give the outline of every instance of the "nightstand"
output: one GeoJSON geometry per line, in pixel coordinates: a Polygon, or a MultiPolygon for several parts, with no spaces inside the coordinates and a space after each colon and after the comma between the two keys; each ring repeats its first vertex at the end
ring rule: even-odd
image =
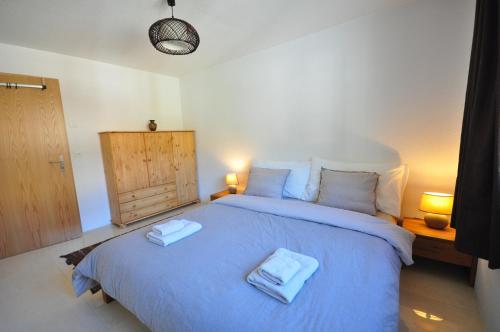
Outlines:
{"type": "Polygon", "coordinates": [[[413,245],[413,255],[417,257],[421,257],[465,267],[470,268],[469,279],[469,283],[473,288],[474,285],[477,267],[477,258],[471,256],[457,251],[454,246],[455,234],[455,229],[448,227],[442,230],[433,229],[426,226],[423,220],[419,219],[404,218],[403,227],[416,235],[416,238],[413,245]]]}
{"type": "MultiPolygon", "coordinates": [[[[230,194],[228,189],[225,190],[221,191],[210,195],[210,201],[213,201],[222,197],[230,194]]],[[[238,189],[237,192],[238,194],[242,192],[242,190],[238,189]]]]}

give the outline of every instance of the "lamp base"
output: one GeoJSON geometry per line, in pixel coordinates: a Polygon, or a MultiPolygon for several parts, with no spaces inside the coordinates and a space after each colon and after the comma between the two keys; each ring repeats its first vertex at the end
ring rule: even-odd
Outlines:
{"type": "Polygon", "coordinates": [[[235,186],[229,186],[228,188],[229,194],[236,194],[237,192],[237,187],[235,186]]]}
{"type": "Polygon", "coordinates": [[[446,215],[428,213],[424,216],[424,220],[427,226],[431,228],[438,229],[443,229],[447,227],[449,223],[449,217],[446,215]]]}

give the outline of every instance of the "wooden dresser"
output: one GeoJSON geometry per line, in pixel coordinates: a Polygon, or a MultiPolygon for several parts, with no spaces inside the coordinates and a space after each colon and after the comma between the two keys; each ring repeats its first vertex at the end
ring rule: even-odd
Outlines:
{"type": "Polygon", "coordinates": [[[194,131],[161,131],[157,132],[99,132],[112,219],[113,223],[122,226],[141,219],[199,201],[197,186],[197,180],[194,131]]]}

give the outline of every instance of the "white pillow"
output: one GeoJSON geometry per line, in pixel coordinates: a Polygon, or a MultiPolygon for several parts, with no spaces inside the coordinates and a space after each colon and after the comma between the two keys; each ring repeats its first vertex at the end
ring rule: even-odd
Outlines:
{"type": "Polygon", "coordinates": [[[307,186],[311,168],[311,162],[309,161],[301,162],[289,161],[253,161],[252,166],[256,167],[274,169],[290,169],[291,171],[286,181],[285,186],[283,192],[284,197],[294,198],[304,200],[306,197],[306,186],[307,186]]]}
{"type": "Polygon", "coordinates": [[[318,198],[321,173],[321,168],[343,171],[356,171],[375,172],[380,175],[376,191],[376,206],[378,210],[399,218],[401,214],[401,204],[408,177],[409,170],[406,164],[397,166],[390,164],[356,163],[343,162],[339,161],[327,160],[319,158],[312,158],[311,172],[307,187],[305,200],[314,201],[318,198]]]}

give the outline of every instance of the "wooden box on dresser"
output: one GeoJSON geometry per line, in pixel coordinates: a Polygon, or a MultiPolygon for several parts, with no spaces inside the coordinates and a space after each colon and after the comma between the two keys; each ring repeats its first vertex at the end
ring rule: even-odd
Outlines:
{"type": "Polygon", "coordinates": [[[197,187],[197,180],[194,131],[161,131],[157,132],[99,132],[111,214],[113,223],[122,226],[141,219],[199,201],[197,187]]]}

